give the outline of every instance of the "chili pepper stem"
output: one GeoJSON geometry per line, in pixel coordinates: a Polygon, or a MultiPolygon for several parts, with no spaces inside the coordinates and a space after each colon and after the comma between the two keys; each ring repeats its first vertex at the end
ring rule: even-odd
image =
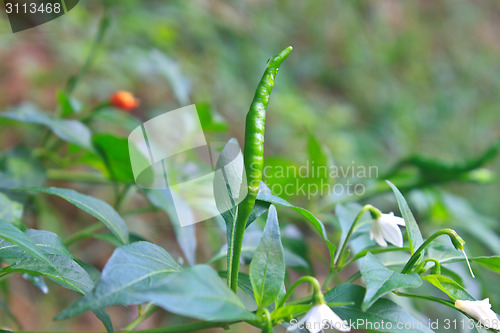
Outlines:
{"type": "Polygon", "coordinates": [[[428,247],[438,236],[445,235],[449,236],[454,246],[458,250],[462,250],[465,243],[461,237],[452,229],[443,229],[436,232],[429,237],[415,252],[410,258],[402,270],[401,273],[405,274],[410,272],[415,265],[421,258],[422,253],[426,247],[428,247]]]}

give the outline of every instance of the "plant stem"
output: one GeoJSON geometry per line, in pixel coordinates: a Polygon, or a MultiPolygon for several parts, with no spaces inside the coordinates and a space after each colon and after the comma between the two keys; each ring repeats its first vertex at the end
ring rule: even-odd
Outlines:
{"type": "Polygon", "coordinates": [[[313,277],[309,276],[306,276],[299,278],[289,289],[276,308],[279,308],[284,306],[286,302],[286,300],[290,297],[297,286],[303,283],[309,283],[313,286],[314,290],[314,292],[312,296],[312,301],[315,303],[321,302],[322,300],[324,301],[322,292],[321,291],[321,287],[318,281],[318,280],[313,277]]]}
{"type": "Polygon", "coordinates": [[[373,218],[377,218],[381,216],[381,212],[377,209],[371,205],[365,205],[359,212],[350,228],[348,233],[343,243],[340,251],[336,254],[334,267],[339,268],[341,262],[340,262],[343,258],[348,247],[348,244],[354,232],[356,226],[359,221],[364,214],[369,210],[373,218]]]}
{"type": "Polygon", "coordinates": [[[262,314],[261,316],[265,321],[264,325],[262,329],[262,333],[272,333],[273,331],[273,325],[270,313],[266,308],[265,308],[261,310],[262,314]]]}
{"type": "Polygon", "coordinates": [[[242,243],[247,221],[255,202],[256,194],[255,196],[249,192],[246,198],[238,205],[237,212],[237,219],[232,231],[231,243],[228,249],[228,282],[230,289],[236,293],[238,284],[238,276],[241,254],[242,243]]]}
{"type": "Polygon", "coordinates": [[[291,305],[306,304],[311,302],[313,298],[312,296],[308,296],[303,298],[302,298],[288,302],[287,305],[291,305]]]}
{"type": "Polygon", "coordinates": [[[114,205],[115,209],[115,210],[119,211],[120,210],[124,200],[128,193],[132,185],[133,184],[125,184],[121,191],[120,190],[117,196],[116,195],[116,200],[114,205]]]}
{"type": "Polygon", "coordinates": [[[66,181],[71,181],[92,183],[107,184],[112,184],[106,178],[102,176],[102,174],[86,172],[74,171],[55,169],[49,169],[47,172],[47,178],[51,180],[66,181]]]}
{"type": "Polygon", "coordinates": [[[377,254],[381,253],[390,252],[404,251],[408,251],[411,249],[408,247],[386,247],[380,248],[382,247],[376,247],[378,248],[366,249],[358,253],[350,260],[344,264],[343,263],[343,267],[347,267],[348,266],[359,259],[363,257],[369,252],[373,254],[377,254]]]}
{"type": "Polygon", "coordinates": [[[405,274],[409,272],[414,266],[420,258],[422,253],[424,249],[430,245],[436,238],[442,235],[448,235],[452,241],[452,242],[456,248],[460,245],[463,250],[463,240],[461,240],[455,231],[451,229],[441,229],[430,236],[415,252],[410,258],[407,263],[403,268],[402,273],[405,274]]]}
{"type": "Polygon", "coordinates": [[[334,278],[335,274],[342,270],[344,257],[348,248],[348,244],[353,234],[358,223],[366,212],[369,211],[374,219],[375,219],[381,216],[381,211],[369,204],[364,206],[363,206],[353,222],[344,241],[340,250],[336,252],[333,266],[330,270],[328,275],[323,284],[323,288],[326,288],[330,285],[334,278]]]}
{"type": "Polygon", "coordinates": [[[91,225],[71,235],[64,240],[64,245],[69,246],[78,241],[84,239],[92,237],[97,231],[101,230],[105,226],[100,223],[96,223],[96,224],[91,225]]]}
{"type": "Polygon", "coordinates": [[[78,72],[73,76],[69,79],[66,87],[66,91],[68,95],[72,94],[72,93],[81,79],[86,73],[90,67],[95,57],[98,48],[101,43],[106,32],[109,26],[109,21],[108,12],[107,8],[106,8],[102,18],[96,35],[88,55],[84,63],[78,72]]]}
{"type": "Polygon", "coordinates": [[[142,312],[143,313],[140,313],[138,317],[127,326],[126,326],[124,330],[127,331],[132,331],[139,325],[149,318],[158,308],[158,306],[156,306],[152,303],[148,303],[144,308],[142,312]]]}
{"type": "Polygon", "coordinates": [[[434,264],[433,270],[436,271],[436,274],[441,274],[441,266],[440,262],[436,259],[432,258],[428,258],[428,259],[423,260],[419,265],[416,270],[417,272],[424,268],[426,263],[429,262],[433,262],[434,264]]]}
{"type": "Polygon", "coordinates": [[[146,206],[148,207],[143,207],[131,210],[121,213],[122,216],[130,216],[147,213],[160,211],[162,210],[158,208],[153,206],[146,206]]]}
{"type": "Polygon", "coordinates": [[[351,283],[355,281],[356,280],[361,277],[361,272],[358,271],[358,272],[353,275],[347,279],[344,283],[351,283]]]}
{"type": "Polygon", "coordinates": [[[457,309],[452,302],[442,299],[431,296],[422,295],[405,293],[394,291],[393,293],[398,296],[406,297],[411,298],[415,298],[422,299],[445,305],[456,310],[458,310],[457,309]]]}

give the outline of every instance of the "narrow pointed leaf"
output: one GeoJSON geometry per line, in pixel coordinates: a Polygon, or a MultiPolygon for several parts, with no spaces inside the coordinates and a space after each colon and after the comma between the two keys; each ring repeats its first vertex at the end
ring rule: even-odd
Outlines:
{"type": "Polygon", "coordinates": [[[48,128],[61,139],[74,144],[91,151],[93,150],[91,143],[91,133],[87,126],[78,120],[56,119],[38,111],[31,105],[25,105],[18,111],[0,113],[0,117],[9,119],[24,123],[42,125],[48,128]]]}
{"type": "Polygon", "coordinates": [[[417,273],[403,274],[397,273],[383,265],[375,256],[370,253],[368,253],[365,257],[360,269],[364,281],[366,285],[366,291],[361,308],[364,312],[377,301],[381,297],[392,291],[402,288],[415,288],[421,285],[422,281],[420,277],[417,273]]]}
{"type": "Polygon", "coordinates": [[[151,302],[173,313],[205,320],[222,321],[253,319],[254,315],[246,310],[237,297],[223,282],[214,270],[207,266],[195,266],[183,270],[164,249],[148,242],[137,242],[116,249],[104,269],[100,279],[93,291],[69,308],[58,315],[56,319],[62,319],[74,316],[90,310],[118,304],[127,305],[151,302]]]}
{"type": "Polygon", "coordinates": [[[174,272],[181,270],[181,268],[170,255],[162,248],[147,242],[137,242],[116,249],[104,268],[100,279],[95,288],[92,292],[68,309],[59,314],[55,319],[62,319],[74,316],[87,311],[111,305],[118,304],[124,305],[141,303],[141,296],[145,290],[147,290],[157,284],[163,278],[174,272]]]}
{"type": "MultiPolygon", "coordinates": [[[[88,293],[93,288],[94,283],[89,275],[74,259],[58,236],[50,232],[38,230],[28,230],[24,233],[9,224],[0,221],[0,258],[21,259],[14,264],[3,269],[5,271],[25,273],[32,275],[41,275],[47,277],[58,284],[72,290],[84,295],[88,293]]],[[[113,333],[113,328],[109,316],[105,310],[101,308],[96,308],[94,312],[98,318],[102,321],[108,333],[113,333]]]]}
{"type": "MultiPolygon", "coordinates": [[[[469,261],[472,262],[477,263],[495,272],[500,273],[500,256],[493,256],[489,257],[483,256],[481,257],[473,257],[469,258],[469,261]]],[[[465,261],[465,258],[462,256],[455,258],[444,259],[446,260],[441,261],[441,264],[446,264],[456,262],[460,262],[465,261]]]]}
{"type": "MultiPolygon", "coordinates": [[[[50,254],[64,256],[73,259],[71,254],[66,248],[62,240],[54,233],[42,230],[28,229],[24,233],[44,254],[50,254]]],[[[22,259],[26,257],[26,252],[20,246],[2,239],[0,242],[0,258],[13,259],[22,259]]]]}
{"type": "Polygon", "coordinates": [[[20,188],[16,190],[41,192],[58,196],[66,200],[72,204],[98,219],[124,244],[128,244],[129,240],[128,228],[125,222],[117,212],[107,203],[94,197],[82,194],[73,190],[53,187],[34,187],[32,188],[20,188]]]}
{"type": "Polygon", "coordinates": [[[396,197],[397,202],[401,213],[406,225],[406,228],[409,240],[411,253],[413,254],[418,247],[423,244],[423,239],[420,230],[416,221],[410,209],[406,200],[396,186],[389,181],[386,181],[392,189],[396,197]]]}
{"type": "Polygon", "coordinates": [[[23,205],[19,202],[15,201],[11,199],[6,195],[0,192],[0,221],[1,221],[18,226],[22,224],[21,220],[23,211],[23,205]]]}
{"type": "Polygon", "coordinates": [[[93,282],[87,272],[73,260],[65,256],[53,255],[47,255],[48,260],[50,260],[50,264],[33,258],[25,258],[6,268],[6,271],[36,274],[40,274],[50,279],[63,287],[70,289],[82,294],[88,293],[94,286],[93,282]]]}
{"type": "Polygon", "coordinates": [[[266,185],[263,189],[262,185],[257,198],[257,202],[262,202],[278,206],[290,208],[300,214],[309,221],[316,230],[323,238],[329,250],[330,255],[332,263],[334,259],[336,247],[329,241],[327,235],[326,230],[322,222],[306,209],[299,207],[293,205],[287,201],[279,197],[273,195],[266,185]]]}
{"type": "Polygon", "coordinates": [[[433,275],[426,275],[421,278],[427,281],[448,295],[451,299],[456,300],[469,300],[473,301],[476,299],[468,293],[465,289],[456,282],[449,278],[441,275],[437,275],[431,274],[433,275]]]}
{"type": "Polygon", "coordinates": [[[325,301],[328,303],[336,302],[340,303],[345,302],[354,302],[354,304],[345,306],[335,307],[333,310],[341,319],[356,323],[356,330],[369,330],[374,327],[382,327],[386,328],[391,327],[391,329],[382,330],[385,332],[400,333],[432,333],[433,331],[428,327],[427,323],[421,322],[410,314],[404,309],[395,303],[387,299],[379,299],[366,311],[362,311],[361,306],[365,293],[365,288],[358,285],[344,283],[337,286],[325,294],[325,301]],[[402,328],[400,323],[405,323],[402,328]]]}
{"type": "Polygon", "coordinates": [[[0,222],[0,238],[1,238],[10,243],[16,245],[24,251],[31,257],[45,262],[50,263],[49,259],[45,255],[25,234],[14,226],[10,224],[4,222],[0,222]]]}
{"type": "Polygon", "coordinates": [[[285,271],[285,264],[283,248],[281,241],[280,233],[277,214],[275,207],[271,205],[265,228],[262,237],[253,257],[250,267],[250,277],[256,301],[260,308],[266,307],[274,302],[279,294],[284,281],[285,271]]]}

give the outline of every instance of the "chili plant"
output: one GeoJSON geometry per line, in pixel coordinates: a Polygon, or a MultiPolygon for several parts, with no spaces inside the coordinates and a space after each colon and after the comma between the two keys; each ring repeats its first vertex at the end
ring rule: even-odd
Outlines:
{"type": "MultiPolygon", "coordinates": [[[[39,147],[31,152],[19,146],[3,154],[0,166],[0,257],[3,263],[0,274],[4,286],[16,274],[48,293],[46,279],[81,295],[80,299],[55,316],[55,320],[62,320],[91,311],[101,320],[108,333],[115,329],[105,307],[115,305],[139,305],[139,316],[120,331],[132,331],[160,308],[177,315],[192,318],[198,321],[141,332],[191,332],[211,328],[227,328],[239,323],[253,326],[264,332],[271,332],[281,326],[289,331],[316,333],[329,326],[343,332],[358,329],[386,332],[432,332],[432,328],[411,314],[415,309],[398,305],[404,297],[450,308],[468,317],[475,331],[484,332],[498,329],[498,320],[487,299],[478,301],[464,286],[462,276],[449,264],[458,262],[474,275],[471,264],[499,271],[500,256],[466,258],[464,240],[453,230],[445,228],[424,236],[407,202],[398,188],[390,182],[377,184],[362,200],[368,200],[391,189],[401,214],[384,213],[372,204],[336,203],[334,216],[332,205],[324,205],[323,212],[335,217],[338,223],[326,226],[316,215],[273,194],[263,179],[265,122],[268,103],[279,67],[290,54],[293,48],[289,47],[269,59],[246,119],[243,168],[225,170],[222,187],[234,203],[238,196],[234,190],[247,185],[247,195],[239,204],[221,213],[228,242],[208,263],[196,264],[193,229],[174,228],[188,264],[181,263],[163,248],[129,231],[125,218],[138,212],[123,211],[132,188],[151,203],[143,210],[163,210],[172,216],[172,207],[163,195],[136,187],[130,171],[126,138],[92,132],[93,121],[106,108],[112,106],[126,110],[137,107],[138,101],[128,92],[118,92],[108,101],[80,112],[72,101],[71,93],[88,64],[71,80],[67,90],[59,94],[60,108],[56,116],[50,116],[29,105],[0,114],[6,120],[46,128],[46,133],[39,147]],[[27,228],[22,222],[23,211],[46,196],[58,196],[96,219],[96,223],[63,238],[50,231],[27,228]],[[328,275],[324,278],[314,274],[296,274],[313,269],[295,270],[304,260],[305,254],[291,251],[289,236],[283,237],[284,225],[278,217],[294,210],[298,219],[316,232],[318,253],[326,253],[328,275]],[[116,248],[101,272],[80,260],[69,251],[70,246],[89,238],[111,242],[116,248]],[[97,182],[111,185],[116,196],[114,205],[72,189],[45,186],[48,180],[70,180],[74,182],[97,182]],[[82,158],[100,167],[101,172],[82,173],[66,170],[74,158],[82,158]],[[307,294],[299,293],[297,287],[303,284],[311,286],[307,294]],[[222,257],[227,257],[227,269],[216,265],[222,257]],[[443,292],[440,297],[428,291],[429,285],[443,292]],[[245,241],[253,232],[254,242],[244,248],[245,241]],[[67,155],[56,154],[65,146],[67,155]],[[241,182],[244,168],[247,182],[241,182]],[[437,242],[448,237],[448,243],[437,242]],[[105,228],[110,232],[100,233],[105,228]]],[[[495,144],[482,156],[465,164],[452,166],[418,157],[403,160],[386,177],[393,178],[410,164],[420,168],[421,177],[405,189],[415,189],[429,184],[462,179],[466,173],[477,170],[497,154],[500,144],[495,144]]],[[[220,159],[225,159],[226,150],[222,150],[220,159]]],[[[16,319],[12,316],[12,326],[16,326],[16,319]]],[[[106,19],[100,28],[106,30],[106,19]]]]}

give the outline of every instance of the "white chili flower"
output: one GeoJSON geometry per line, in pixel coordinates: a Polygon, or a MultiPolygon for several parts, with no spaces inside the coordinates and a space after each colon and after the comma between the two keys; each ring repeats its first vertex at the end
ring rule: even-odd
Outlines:
{"type": "Polygon", "coordinates": [[[395,216],[392,212],[389,214],[381,214],[381,216],[373,221],[370,232],[370,239],[374,239],[380,246],[387,247],[387,241],[398,247],[403,247],[403,238],[402,233],[399,226],[405,226],[405,222],[403,218],[395,216]]]}
{"type": "Polygon", "coordinates": [[[500,330],[500,323],[498,318],[496,314],[491,309],[491,305],[488,298],[480,301],[456,300],[455,307],[463,311],[480,322],[484,327],[493,329],[500,330]]]}
{"type": "Polygon", "coordinates": [[[297,323],[289,327],[287,330],[290,331],[294,330],[298,328],[303,328],[307,329],[311,333],[317,333],[321,331],[325,328],[333,328],[339,331],[344,332],[349,332],[350,328],[347,321],[343,320],[328,307],[328,305],[323,303],[313,306],[301,320],[297,323]]]}

